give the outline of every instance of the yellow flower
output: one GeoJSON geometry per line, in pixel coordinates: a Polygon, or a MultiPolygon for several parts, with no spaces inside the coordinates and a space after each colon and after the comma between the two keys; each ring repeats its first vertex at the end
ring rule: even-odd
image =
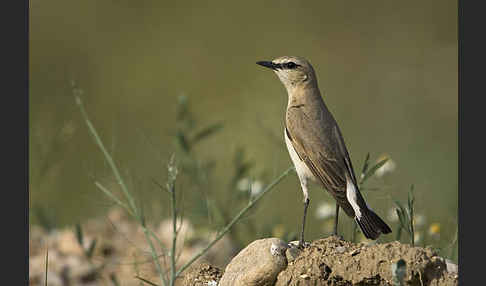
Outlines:
{"type": "Polygon", "coordinates": [[[432,223],[429,227],[428,234],[429,232],[429,235],[437,238],[440,234],[440,224],[438,223],[432,223]]]}

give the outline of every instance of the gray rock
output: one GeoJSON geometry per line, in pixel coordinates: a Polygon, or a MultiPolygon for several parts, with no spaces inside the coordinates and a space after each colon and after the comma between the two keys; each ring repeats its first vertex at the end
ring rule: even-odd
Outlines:
{"type": "Polygon", "coordinates": [[[288,262],[289,263],[293,262],[300,254],[303,251],[298,248],[294,247],[289,247],[291,248],[288,248],[285,254],[288,262]]]}
{"type": "Polygon", "coordinates": [[[283,241],[277,238],[267,238],[254,241],[250,244],[234,257],[228,265],[219,283],[219,286],[270,286],[274,284],[277,276],[287,265],[287,260],[285,255],[288,245],[283,241]]]}
{"type": "Polygon", "coordinates": [[[457,274],[458,274],[458,265],[454,263],[450,260],[449,259],[445,259],[446,267],[448,273],[457,274]]]}

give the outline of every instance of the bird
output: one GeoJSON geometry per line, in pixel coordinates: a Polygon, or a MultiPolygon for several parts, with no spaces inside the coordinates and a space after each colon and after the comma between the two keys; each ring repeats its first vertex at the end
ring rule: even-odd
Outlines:
{"type": "Polygon", "coordinates": [[[288,96],[288,103],[286,108],[284,124],[284,136],[287,148],[299,179],[304,199],[304,211],[299,246],[304,246],[304,234],[307,211],[310,202],[309,191],[309,182],[316,182],[329,192],[336,202],[335,218],[333,235],[337,235],[339,209],[342,208],[347,215],[355,220],[366,238],[375,240],[382,234],[391,233],[391,229],[367,204],[359,189],[353,167],[339,126],[322,98],[315,71],[309,61],[302,57],[292,56],[282,56],[270,61],[258,61],[257,64],[274,71],[286,89],[288,96]]]}

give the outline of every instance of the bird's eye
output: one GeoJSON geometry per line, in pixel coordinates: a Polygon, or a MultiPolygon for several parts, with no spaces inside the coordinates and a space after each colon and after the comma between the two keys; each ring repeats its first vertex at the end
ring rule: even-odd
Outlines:
{"type": "Polygon", "coordinates": [[[291,69],[293,69],[297,67],[297,66],[298,65],[293,62],[289,62],[286,64],[286,68],[291,69]]]}

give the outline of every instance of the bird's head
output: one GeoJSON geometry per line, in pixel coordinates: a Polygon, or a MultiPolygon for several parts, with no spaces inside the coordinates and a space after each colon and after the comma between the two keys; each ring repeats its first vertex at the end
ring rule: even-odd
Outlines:
{"type": "Polygon", "coordinates": [[[317,84],[314,70],[310,63],[305,59],[301,57],[289,56],[284,56],[275,59],[271,61],[260,61],[256,63],[260,65],[272,69],[277,75],[288,91],[289,90],[307,85],[312,85],[317,84]]]}

